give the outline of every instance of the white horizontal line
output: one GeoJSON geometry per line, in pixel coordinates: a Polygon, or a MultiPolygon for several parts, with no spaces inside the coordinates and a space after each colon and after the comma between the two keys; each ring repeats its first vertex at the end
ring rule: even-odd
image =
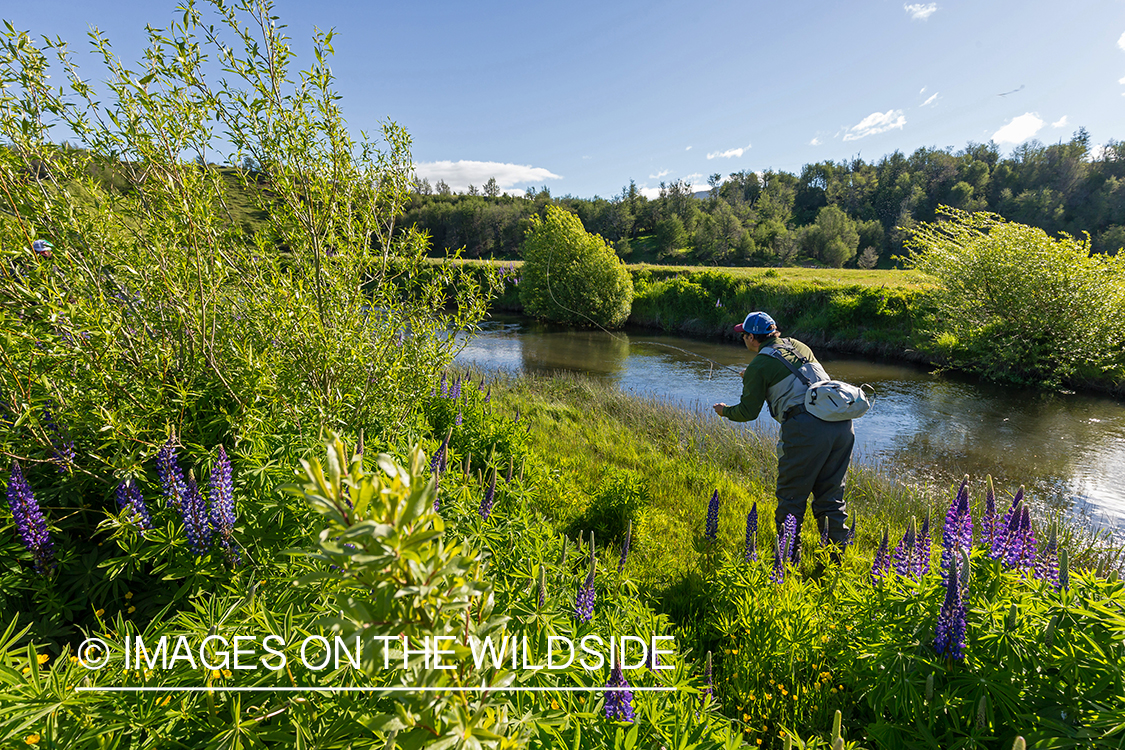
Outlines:
{"type": "Polygon", "coordinates": [[[662,686],[652,687],[597,687],[563,686],[558,687],[530,686],[505,687],[499,686],[463,687],[422,687],[400,686],[376,687],[307,687],[285,686],[242,687],[226,686],[200,687],[193,686],[141,687],[76,687],[75,692],[620,692],[624,691],[637,692],[674,692],[679,688],[662,686]]]}

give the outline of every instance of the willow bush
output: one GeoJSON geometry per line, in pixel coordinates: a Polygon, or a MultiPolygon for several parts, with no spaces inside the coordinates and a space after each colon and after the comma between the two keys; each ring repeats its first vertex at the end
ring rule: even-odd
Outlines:
{"type": "Polygon", "coordinates": [[[1002,381],[1056,385],[1071,379],[1093,376],[1100,380],[1125,368],[1125,257],[1091,254],[1089,239],[1081,240],[1065,235],[1057,239],[1034,227],[1004,221],[998,215],[941,208],[945,220],[918,226],[907,245],[914,251],[907,261],[916,269],[937,278],[942,287],[935,300],[939,311],[927,324],[935,346],[961,366],[1002,381]]]}
{"type": "MultiPolygon", "coordinates": [[[[9,25],[0,33],[0,447],[5,475],[16,458],[44,507],[58,545],[58,579],[49,597],[34,576],[0,587],[12,610],[39,596],[38,632],[60,635],[91,623],[92,599],[128,582],[110,583],[98,523],[117,512],[114,489],[130,479],[149,497],[155,488],[153,458],[169,440],[194,464],[202,485],[217,446],[225,446],[241,486],[240,544],[276,546],[304,532],[294,521],[304,512],[277,501],[272,486],[325,429],[377,438],[403,425],[452,356],[454,340],[445,333],[481,318],[486,297],[479,282],[452,266],[424,268],[425,238],[393,229],[413,179],[409,135],[392,121],[383,124],[380,138],[351,137],[328,66],[332,33],[316,33],[313,66],[301,71],[269,2],[185,6],[182,17],[162,29],[148,29],[148,47],[137,66],[123,64],[102,34],[91,35],[105,81],[94,85],[63,40],[37,40],[9,25]],[[234,199],[249,193],[266,229],[250,232],[234,199]],[[50,256],[31,251],[38,239],[54,244],[50,256]]],[[[166,552],[184,559],[122,566],[129,575],[195,576],[195,561],[171,539],[166,552]]]]}

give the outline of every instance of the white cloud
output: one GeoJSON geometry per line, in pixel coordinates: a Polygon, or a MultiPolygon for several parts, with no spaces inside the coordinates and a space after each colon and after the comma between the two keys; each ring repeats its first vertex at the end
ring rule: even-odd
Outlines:
{"type": "Polygon", "coordinates": [[[715,158],[727,158],[740,157],[752,147],[748,143],[746,147],[735,148],[720,152],[716,152],[708,153],[706,157],[709,161],[715,158]]]}
{"type": "Polygon", "coordinates": [[[920,106],[924,107],[934,102],[939,97],[939,93],[936,92],[928,98],[920,106]]]}
{"type": "Polygon", "coordinates": [[[907,122],[901,110],[890,110],[885,113],[875,112],[865,118],[856,125],[848,129],[844,136],[844,141],[857,140],[869,136],[885,132],[895,128],[902,129],[907,122]]]}
{"type": "Polygon", "coordinates": [[[659,179],[669,174],[670,174],[670,170],[665,169],[660,171],[655,174],[649,175],[649,179],[659,179]]]}
{"type": "Polygon", "coordinates": [[[809,145],[813,146],[817,146],[821,145],[822,142],[820,141],[818,137],[813,137],[811,141],[810,140],[809,145]]]}
{"type": "Polygon", "coordinates": [[[1046,123],[1034,113],[1026,113],[1012,120],[993,134],[992,139],[997,144],[1007,143],[1018,144],[1034,136],[1046,123]]]}
{"type": "Polygon", "coordinates": [[[418,179],[427,178],[433,185],[443,179],[453,191],[465,191],[471,183],[479,189],[493,176],[496,180],[500,189],[510,191],[516,184],[527,183],[541,184],[546,180],[563,179],[545,168],[503,163],[462,160],[456,162],[450,161],[422,162],[414,165],[418,179]]]}
{"type": "Polygon", "coordinates": [[[1118,47],[1125,51],[1125,34],[1124,32],[1117,42],[1118,47]]]}
{"type": "Polygon", "coordinates": [[[1119,80],[1119,84],[1125,84],[1125,77],[1124,77],[1120,79],[1119,80]]]}
{"type": "Polygon", "coordinates": [[[693,148],[692,147],[690,144],[689,146],[687,146],[685,150],[688,151],[689,151],[693,148]]]}
{"type": "Polygon", "coordinates": [[[1064,116],[1056,122],[1051,123],[1051,128],[1062,128],[1067,126],[1068,122],[1068,116],[1064,116]]]}
{"type": "Polygon", "coordinates": [[[706,182],[703,175],[700,173],[695,173],[684,176],[680,181],[693,185],[698,185],[706,182]]]}
{"type": "Polygon", "coordinates": [[[658,187],[653,188],[647,187],[638,187],[638,192],[650,200],[659,198],[660,192],[660,188],[658,187]]]}
{"type": "Polygon", "coordinates": [[[919,95],[921,95],[925,93],[927,89],[927,87],[924,87],[920,90],[919,95]]]}
{"type": "Polygon", "coordinates": [[[912,20],[927,20],[938,8],[937,3],[929,3],[925,5],[919,4],[914,4],[904,5],[904,10],[911,15],[912,20]]]}

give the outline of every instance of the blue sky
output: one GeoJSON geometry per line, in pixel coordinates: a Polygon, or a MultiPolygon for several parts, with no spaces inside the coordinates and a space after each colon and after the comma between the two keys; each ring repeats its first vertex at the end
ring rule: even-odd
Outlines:
{"type": "MultiPolygon", "coordinates": [[[[418,173],[461,190],[495,176],[503,188],[517,193],[529,185],[582,197],[615,195],[631,180],[654,193],[661,180],[685,179],[703,188],[709,174],[776,169],[798,172],[805,163],[861,157],[871,161],[891,152],[995,140],[1004,152],[1032,137],[1047,143],[1069,140],[1077,128],[1086,127],[1095,145],[1125,138],[1125,0],[957,2],[568,2],[366,2],[280,0],[275,6],[299,54],[308,57],[313,26],[336,29],[334,69],[349,125],[374,132],[388,117],[409,129],[418,173]]],[[[82,49],[90,26],[103,29],[124,61],[139,60],[146,23],[161,26],[174,16],[175,2],[34,0],[0,10],[18,29],[65,38],[82,49]]]]}

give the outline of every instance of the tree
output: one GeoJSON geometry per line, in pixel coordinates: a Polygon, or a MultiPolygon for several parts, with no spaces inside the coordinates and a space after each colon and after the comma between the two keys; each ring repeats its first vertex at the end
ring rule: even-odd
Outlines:
{"type": "Polygon", "coordinates": [[[629,273],[614,252],[599,235],[587,233],[577,216],[560,207],[548,204],[545,208],[545,216],[533,215],[522,248],[524,263],[521,274],[520,299],[527,313],[537,318],[585,326],[620,327],[629,316],[633,295],[632,281],[629,273]]]}
{"type": "Polygon", "coordinates": [[[681,219],[676,214],[657,222],[655,229],[656,241],[658,249],[661,253],[668,253],[686,247],[688,242],[688,234],[681,219]]]}
{"type": "Polygon", "coordinates": [[[833,267],[840,268],[847,261],[854,257],[859,243],[859,235],[854,222],[837,206],[826,206],[818,212],[815,224],[810,226],[804,237],[804,248],[809,255],[833,267]]]}
{"type": "Polygon", "coordinates": [[[495,178],[496,177],[490,177],[484,186],[483,191],[486,196],[494,198],[500,196],[500,188],[495,178]]]}
{"type": "Polygon", "coordinates": [[[442,195],[447,196],[452,195],[452,191],[450,187],[443,179],[439,179],[435,187],[435,190],[438,195],[442,195]]]}

